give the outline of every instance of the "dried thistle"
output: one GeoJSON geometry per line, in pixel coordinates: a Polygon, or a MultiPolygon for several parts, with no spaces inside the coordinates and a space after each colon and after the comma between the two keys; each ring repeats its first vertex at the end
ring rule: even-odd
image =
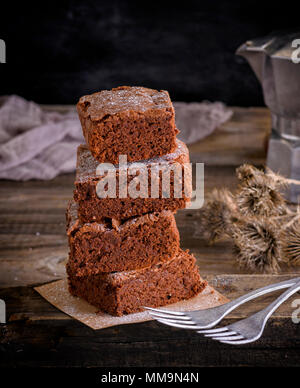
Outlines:
{"type": "Polygon", "coordinates": [[[260,216],[267,217],[280,216],[287,213],[287,208],[285,200],[279,191],[280,186],[282,186],[282,182],[277,181],[273,176],[270,176],[262,171],[250,165],[245,164],[237,169],[237,176],[240,182],[236,195],[236,200],[239,210],[243,216],[260,216]]]}
{"type": "Polygon", "coordinates": [[[260,216],[269,217],[285,215],[287,212],[287,208],[286,203],[283,197],[274,185],[270,182],[264,177],[256,177],[253,181],[251,185],[240,185],[237,191],[236,196],[236,200],[239,210],[243,216],[260,216]]]}
{"type": "Polygon", "coordinates": [[[290,181],[295,182],[293,181],[273,172],[270,168],[266,167],[264,171],[257,168],[252,165],[244,164],[236,169],[236,175],[239,180],[242,184],[250,185],[255,184],[256,180],[260,178],[265,178],[268,183],[273,187],[278,189],[282,187],[286,187],[290,181]]]}
{"type": "Polygon", "coordinates": [[[281,247],[281,255],[283,261],[290,265],[300,265],[300,227],[299,214],[293,222],[283,229],[280,235],[281,247]]]}
{"type": "Polygon", "coordinates": [[[265,172],[245,163],[236,170],[237,177],[239,181],[238,189],[234,195],[226,189],[219,190],[214,189],[202,210],[201,219],[202,232],[213,242],[227,236],[232,237],[234,242],[234,251],[240,265],[252,270],[257,270],[264,272],[277,273],[280,269],[279,265],[282,260],[293,264],[300,264],[300,209],[295,213],[289,209],[279,190],[290,183],[300,184],[300,182],[284,178],[267,168],[265,172]]]}
{"type": "Polygon", "coordinates": [[[240,220],[234,226],[233,236],[234,242],[234,252],[240,265],[245,267],[253,271],[258,270],[265,273],[277,273],[279,270],[280,252],[278,238],[277,225],[271,220],[252,218],[254,219],[240,220]]]}
{"type": "Polygon", "coordinates": [[[235,204],[234,199],[230,191],[224,188],[225,189],[214,189],[211,193],[204,206],[201,212],[201,230],[211,243],[212,243],[226,236],[231,235],[232,223],[234,222],[237,209],[235,204]]]}
{"type": "Polygon", "coordinates": [[[243,164],[236,169],[236,175],[239,181],[244,184],[249,185],[251,185],[254,180],[259,176],[263,177],[264,173],[264,172],[253,166],[248,164],[243,164]]]}

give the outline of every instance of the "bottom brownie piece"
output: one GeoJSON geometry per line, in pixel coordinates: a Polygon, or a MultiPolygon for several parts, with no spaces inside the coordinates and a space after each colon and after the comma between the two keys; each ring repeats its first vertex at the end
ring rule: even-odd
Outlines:
{"type": "Polygon", "coordinates": [[[177,302],[184,299],[188,299],[194,296],[203,290],[207,283],[201,279],[194,256],[185,251],[180,250],[173,258],[166,262],[162,262],[146,268],[125,272],[112,272],[114,273],[79,276],[67,265],[67,269],[69,284],[69,290],[72,295],[81,297],[101,310],[115,316],[133,313],[143,310],[141,306],[158,307],[177,302]]]}

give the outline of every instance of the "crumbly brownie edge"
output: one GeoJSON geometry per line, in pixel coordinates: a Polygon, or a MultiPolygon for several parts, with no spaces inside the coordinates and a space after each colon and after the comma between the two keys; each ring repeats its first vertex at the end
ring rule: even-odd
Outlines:
{"type": "Polygon", "coordinates": [[[94,221],[101,222],[107,217],[117,219],[122,221],[130,218],[140,216],[147,213],[160,212],[164,210],[168,210],[175,213],[180,209],[185,209],[190,202],[189,198],[185,197],[183,198],[176,198],[164,199],[160,198],[156,199],[146,198],[145,199],[141,198],[134,199],[130,198],[120,199],[116,198],[110,199],[112,198],[99,199],[95,198],[83,200],[78,202],[78,214],[81,223],[85,223],[94,221]]]}

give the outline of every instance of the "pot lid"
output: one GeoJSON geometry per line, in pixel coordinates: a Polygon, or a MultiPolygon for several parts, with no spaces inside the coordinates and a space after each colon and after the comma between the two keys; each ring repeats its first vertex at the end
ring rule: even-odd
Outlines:
{"type": "Polygon", "coordinates": [[[267,55],[273,58],[278,58],[292,60],[292,56],[296,49],[300,47],[300,27],[298,32],[293,32],[289,31],[281,32],[280,31],[274,32],[262,38],[257,38],[246,42],[247,51],[262,51],[267,55]]]}

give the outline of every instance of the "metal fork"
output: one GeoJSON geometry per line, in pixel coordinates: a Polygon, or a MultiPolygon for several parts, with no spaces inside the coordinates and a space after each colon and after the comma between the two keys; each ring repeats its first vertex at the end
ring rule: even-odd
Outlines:
{"type": "Polygon", "coordinates": [[[300,278],[295,278],[264,287],[253,291],[234,300],[222,305],[212,308],[203,310],[182,312],[144,307],[145,309],[149,310],[150,315],[158,321],[164,324],[174,327],[194,330],[211,328],[221,321],[222,319],[232,311],[244,303],[263,295],[274,291],[290,287],[292,286],[300,280],[300,278]]]}
{"type": "Polygon", "coordinates": [[[300,281],[299,281],[282,294],[266,308],[247,318],[225,327],[217,329],[205,330],[197,331],[198,333],[205,334],[206,337],[210,337],[223,343],[237,345],[253,342],[260,338],[262,334],[267,321],[275,310],[292,295],[300,289],[300,281]]]}

